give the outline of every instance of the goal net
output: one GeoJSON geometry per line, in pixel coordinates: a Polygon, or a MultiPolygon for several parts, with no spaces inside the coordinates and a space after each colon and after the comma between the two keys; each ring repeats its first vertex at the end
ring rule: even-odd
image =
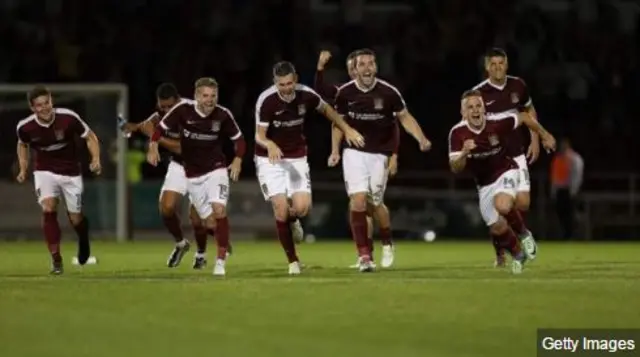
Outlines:
{"type": "MultiPolygon", "coordinates": [[[[84,119],[100,139],[101,144],[102,174],[96,178],[88,172],[88,161],[83,161],[84,190],[83,209],[90,221],[92,233],[113,239],[126,240],[128,235],[127,173],[126,164],[127,139],[120,135],[116,125],[118,114],[127,117],[128,99],[128,88],[122,84],[44,84],[53,92],[54,106],[73,109],[84,119]]],[[[31,114],[25,95],[35,84],[0,84],[0,110],[3,140],[0,141],[0,168],[3,174],[0,183],[0,195],[4,202],[0,207],[0,238],[18,239],[40,237],[40,214],[33,191],[33,182],[32,178],[25,185],[18,185],[14,179],[17,171],[16,154],[16,126],[18,121],[31,114]]],[[[61,225],[66,219],[63,214],[59,214],[61,225]]],[[[64,212],[61,206],[60,212],[64,212]]]]}

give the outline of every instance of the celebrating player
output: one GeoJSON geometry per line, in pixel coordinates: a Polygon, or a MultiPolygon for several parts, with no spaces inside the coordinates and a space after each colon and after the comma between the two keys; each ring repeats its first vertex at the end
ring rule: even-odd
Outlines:
{"type": "Polygon", "coordinates": [[[19,122],[17,126],[17,134],[18,138],[17,151],[19,170],[17,181],[21,183],[26,180],[28,171],[30,148],[35,152],[34,169],[34,180],[37,198],[43,212],[43,231],[52,260],[51,274],[58,275],[63,273],[63,263],[60,248],[61,232],[57,216],[57,208],[60,196],[64,196],[69,220],[78,236],[78,247],[77,258],[80,265],[84,265],[90,257],[89,222],[82,212],[83,180],[81,174],[79,156],[75,142],[79,138],[84,139],[91,157],[90,170],[95,174],[101,174],[100,148],[98,138],[85,122],[72,110],[61,108],[54,108],[51,93],[45,86],[35,86],[27,95],[28,103],[33,114],[19,122]]]}
{"type": "MultiPolygon", "coordinates": [[[[498,48],[492,48],[485,55],[485,69],[488,74],[488,78],[472,88],[481,92],[486,107],[487,117],[490,121],[494,117],[499,119],[504,116],[522,111],[528,113],[533,120],[537,120],[537,115],[530,96],[528,88],[523,80],[517,77],[507,75],[508,61],[505,51],[498,48]]],[[[516,204],[516,208],[523,217],[530,207],[530,180],[528,168],[528,164],[532,164],[539,156],[539,136],[534,130],[528,130],[531,138],[529,147],[525,156],[523,144],[523,129],[513,131],[505,147],[508,156],[513,158],[522,172],[523,177],[518,188],[520,198],[516,204]]],[[[504,251],[499,244],[499,239],[492,237],[496,255],[495,266],[505,266],[504,251]]],[[[522,240],[529,255],[534,256],[537,249],[534,239],[522,240]]],[[[522,239],[532,235],[529,234],[518,237],[522,239]]]]}
{"type": "MultiPolygon", "coordinates": [[[[367,226],[368,238],[367,243],[372,254],[371,265],[375,267],[373,256],[374,247],[373,236],[373,219],[377,220],[380,231],[380,236],[383,246],[388,248],[382,250],[384,251],[382,263],[383,267],[388,267],[392,265],[394,256],[391,247],[392,245],[389,209],[384,203],[374,206],[369,199],[367,206],[367,226]]],[[[324,80],[324,68],[331,57],[330,51],[322,51],[319,56],[314,86],[317,92],[328,102],[333,102],[338,90],[338,86],[332,85],[328,85],[324,80]]],[[[339,163],[343,136],[342,130],[332,125],[332,151],[328,159],[328,166],[333,167],[339,163]]],[[[396,175],[397,169],[397,155],[399,143],[399,128],[397,122],[394,126],[395,143],[393,152],[389,159],[388,170],[390,176],[396,175]]],[[[351,80],[356,79],[355,64],[355,57],[358,51],[354,51],[349,54],[346,61],[346,67],[351,80]]],[[[349,267],[353,268],[360,268],[360,257],[358,256],[357,262],[349,267]]]]}
{"type": "Polygon", "coordinates": [[[299,219],[307,215],[311,205],[311,186],[307,152],[306,140],[303,133],[303,127],[306,115],[313,110],[318,111],[344,131],[347,142],[357,147],[364,145],[362,136],[348,125],[315,91],[308,87],[297,83],[297,76],[294,66],[289,62],[279,62],[273,68],[274,84],[261,93],[256,103],[256,136],[255,157],[258,179],[265,199],[271,201],[277,226],[278,237],[289,261],[289,275],[300,275],[300,263],[296,252],[293,235],[299,236],[295,240],[301,240],[303,234],[299,219]],[[292,199],[290,205],[288,199],[292,199]]]}
{"type": "MultiPolygon", "coordinates": [[[[229,193],[229,176],[236,182],[240,173],[243,156],[246,150],[246,144],[242,134],[230,110],[218,104],[218,83],[212,78],[200,78],[195,83],[195,101],[182,100],[165,114],[151,138],[147,159],[153,165],[157,165],[159,159],[158,142],[164,132],[179,133],[180,144],[187,184],[186,190],[199,216],[205,223],[206,229],[215,229],[218,252],[213,274],[221,276],[226,274],[225,264],[229,245],[229,225],[226,209],[229,193]],[[224,136],[234,141],[236,155],[229,167],[230,176],[227,172],[226,161],[222,147],[224,136]]],[[[175,245],[178,250],[187,251],[190,243],[184,239],[175,245]]]]}
{"type": "Polygon", "coordinates": [[[541,138],[543,146],[548,150],[555,150],[555,139],[535,120],[525,113],[513,113],[494,120],[486,120],[485,107],[480,90],[471,90],[464,93],[461,100],[461,112],[463,120],[454,126],[449,133],[449,157],[451,169],[455,174],[467,169],[474,175],[477,184],[480,201],[480,211],[493,236],[509,251],[513,258],[511,269],[513,273],[521,273],[525,260],[535,258],[535,255],[529,254],[527,250],[522,252],[516,235],[530,235],[516,209],[518,200],[523,198],[519,193],[520,181],[526,178],[515,162],[507,153],[506,144],[514,131],[522,124],[537,132],[541,138]]]}
{"type": "MultiPolygon", "coordinates": [[[[159,203],[159,209],[164,225],[177,243],[182,242],[184,239],[179,216],[177,212],[181,199],[187,193],[187,179],[185,175],[182,158],[180,154],[180,134],[176,132],[167,132],[165,137],[161,137],[158,142],[163,147],[172,153],[160,194],[159,203]]],[[[162,116],[179,103],[181,99],[175,86],[170,83],[163,83],[156,89],[157,110],[144,121],[139,123],[123,123],[123,129],[124,133],[139,132],[151,138],[162,116]]],[[[203,269],[206,265],[207,230],[194,207],[190,204],[190,220],[193,228],[197,249],[194,259],[193,269],[203,269]]],[[[186,250],[176,246],[171,253],[167,262],[168,267],[175,267],[179,265],[186,250]]]]}
{"type": "MultiPolygon", "coordinates": [[[[360,259],[359,271],[366,272],[373,270],[370,247],[367,243],[368,229],[366,219],[367,201],[377,208],[382,204],[388,176],[389,158],[397,144],[394,128],[397,119],[408,133],[418,141],[421,151],[429,150],[431,145],[413,116],[409,113],[401,94],[394,86],[376,77],[377,67],[374,51],[365,49],[357,51],[354,58],[356,78],[339,88],[336,98],[336,107],[339,113],[344,116],[348,124],[364,134],[366,144],[363,148],[350,147],[343,150],[343,167],[345,183],[350,200],[350,215],[352,232],[360,259]]],[[[383,265],[392,265],[394,252],[392,245],[383,245],[383,265]]],[[[378,215],[384,215],[383,210],[378,215]]]]}

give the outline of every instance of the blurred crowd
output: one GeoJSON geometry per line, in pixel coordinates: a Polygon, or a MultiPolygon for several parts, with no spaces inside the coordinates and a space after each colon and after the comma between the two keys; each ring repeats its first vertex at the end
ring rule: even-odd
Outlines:
{"type": "MultiPolygon", "coordinates": [[[[154,106],[154,88],[163,81],[173,81],[185,96],[191,96],[194,79],[200,76],[214,76],[221,84],[221,102],[232,109],[247,137],[252,138],[254,131],[253,107],[258,94],[270,83],[270,67],[276,60],[286,59],[296,63],[303,83],[312,84],[318,51],[329,48],[335,56],[328,76],[336,81],[345,81],[344,57],[355,48],[369,47],[377,51],[380,75],[395,84],[403,92],[409,107],[434,143],[434,153],[427,156],[418,152],[416,144],[407,136],[403,137],[400,165],[405,169],[445,169],[448,130],[459,118],[459,95],[483,79],[481,55],[487,47],[500,46],[508,51],[511,74],[523,77],[529,86],[541,121],[559,136],[570,137],[585,159],[587,171],[637,171],[637,161],[619,153],[640,152],[640,146],[634,138],[638,129],[639,107],[633,104],[640,90],[638,59],[640,4],[631,0],[430,0],[400,2],[391,0],[385,3],[396,10],[385,12],[359,11],[367,1],[346,1],[338,11],[317,11],[316,4],[335,5],[340,1],[267,0],[263,1],[229,0],[206,1],[150,0],[104,1],[49,0],[45,1],[0,0],[0,53],[0,81],[14,83],[53,82],[125,82],[130,87],[130,117],[134,120],[145,119],[154,106]]],[[[324,167],[329,149],[329,127],[319,119],[310,125],[308,138],[312,148],[312,167],[324,167]]],[[[2,120],[5,132],[13,132],[16,120],[2,120]]]]}

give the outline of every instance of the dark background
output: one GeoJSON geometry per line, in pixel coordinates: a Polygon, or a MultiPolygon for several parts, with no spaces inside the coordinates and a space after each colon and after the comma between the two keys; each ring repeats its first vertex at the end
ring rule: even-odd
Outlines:
{"type": "MultiPolygon", "coordinates": [[[[91,1],[49,0],[45,1],[2,1],[0,28],[1,81],[15,83],[54,82],[125,82],[130,88],[130,120],[143,120],[154,107],[154,88],[163,81],[174,81],[185,96],[192,96],[194,80],[200,76],[214,76],[221,84],[221,102],[232,109],[248,138],[254,133],[253,108],[257,94],[269,84],[271,64],[284,58],[297,64],[303,83],[311,84],[318,51],[326,47],[334,53],[331,66],[342,72],[345,57],[351,50],[366,46],[377,50],[381,76],[401,89],[410,108],[434,143],[434,152],[429,155],[420,155],[411,139],[404,136],[401,152],[402,167],[414,169],[444,169],[447,131],[458,118],[458,99],[461,92],[482,80],[481,55],[488,46],[505,47],[510,57],[510,73],[524,78],[530,87],[540,119],[559,136],[568,135],[586,159],[589,170],[626,171],[637,168],[637,161],[622,153],[639,152],[634,135],[637,126],[640,73],[637,65],[639,4],[634,1],[519,1],[487,0],[403,1],[412,11],[366,12],[361,20],[350,23],[344,19],[347,9],[337,13],[316,13],[306,1],[143,1],[91,1]]],[[[328,129],[319,138],[317,129],[309,137],[313,164],[317,167],[324,163],[328,148],[328,129]]],[[[13,132],[17,118],[2,118],[3,132],[13,132]]],[[[334,76],[336,80],[346,80],[346,73],[334,76]]],[[[386,1],[369,1],[380,5],[386,1]]]]}
{"type": "MultiPolygon", "coordinates": [[[[589,179],[604,175],[630,175],[638,171],[638,128],[640,81],[638,62],[640,4],[627,0],[548,0],[532,1],[480,0],[366,1],[342,0],[273,0],[159,1],[1,0],[0,11],[0,81],[7,83],[90,83],[121,82],[129,86],[129,120],[141,121],[154,110],[156,85],[167,80],[175,83],[183,95],[191,98],[196,77],[214,76],[221,85],[221,104],[231,108],[252,149],[254,132],[254,108],[257,95],[271,83],[270,68],[278,60],[290,60],[297,66],[302,83],[312,85],[319,50],[327,49],[334,53],[326,75],[330,81],[345,82],[344,59],[351,50],[368,46],[378,52],[379,76],[399,87],[410,109],[434,144],[429,154],[420,153],[414,140],[403,133],[400,151],[400,177],[393,181],[395,187],[406,185],[448,190],[450,182],[445,179],[426,182],[421,176],[436,174],[447,178],[447,135],[451,126],[459,120],[459,95],[483,79],[482,54],[490,46],[504,47],[509,55],[510,73],[526,80],[541,122],[559,138],[568,136],[585,161],[585,190],[629,192],[629,182],[589,179]]],[[[341,172],[325,168],[330,146],[330,126],[321,117],[306,124],[314,180],[340,182],[341,172]]],[[[15,126],[20,117],[1,107],[0,134],[2,178],[12,179],[11,168],[15,161],[15,126]]],[[[545,154],[531,170],[545,177],[550,157],[545,154]]],[[[254,181],[253,163],[248,154],[242,177],[254,181]]],[[[160,179],[165,172],[145,166],[145,178],[160,179]]]]}

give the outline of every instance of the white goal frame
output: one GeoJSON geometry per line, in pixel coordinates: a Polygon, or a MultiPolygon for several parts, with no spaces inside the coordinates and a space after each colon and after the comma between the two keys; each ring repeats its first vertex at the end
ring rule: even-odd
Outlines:
{"type": "MultiPolygon", "coordinates": [[[[122,135],[117,125],[117,118],[113,118],[114,130],[117,130],[116,136],[117,154],[116,196],[116,237],[118,242],[123,242],[128,240],[129,236],[128,206],[127,193],[127,169],[126,160],[128,148],[128,141],[126,137],[122,135]]],[[[60,93],[69,93],[78,95],[105,94],[118,94],[117,113],[124,118],[128,118],[129,92],[127,85],[118,83],[76,83],[72,84],[50,83],[42,83],[55,94],[60,93]]],[[[32,89],[36,84],[8,84],[0,84],[0,93],[25,93],[32,89]]]]}

